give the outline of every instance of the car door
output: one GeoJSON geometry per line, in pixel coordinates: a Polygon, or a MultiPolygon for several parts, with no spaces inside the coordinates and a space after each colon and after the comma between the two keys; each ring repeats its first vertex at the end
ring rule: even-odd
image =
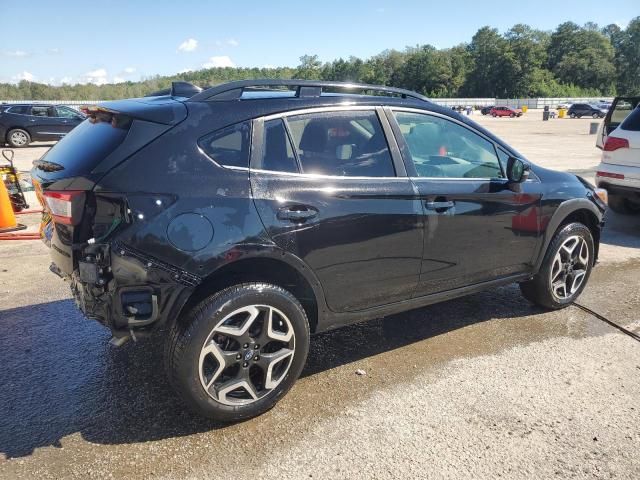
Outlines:
{"type": "Polygon", "coordinates": [[[47,105],[32,105],[29,118],[29,128],[33,140],[41,140],[45,141],[60,138],[59,122],[55,115],[54,107],[47,105]]]}
{"type": "Polygon", "coordinates": [[[250,176],[254,201],[263,223],[272,240],[284,250],[302,259],[316,275],[322,285],[329,308],[336,312],[355,311],[407,299],[412,296],[419,280],[423,243],[422,208],[394,143],[388,144],[389,125],[382,111],[374,107],[334,107],[329,109],[315,109],[268,117],[255,121],[250,176]]]}
{"type": "Polygon", "coordinates": [[[84,119],[79,113],[68,107],[64,106],[55,106],[55,117],[58,123],[57,129],[61,137],[63,136],[72,130],[76,126],[84,119]]]}
{"type": "Polygon", "coordinates": [[[416,187],[423,207],[424,241],[424,252],[417,295],[425,295],[529,271],[540,231],[540,184],[535,180],[520,184],[510,184],[503,173],[509,156],[490,139],[466,124],[440,114],[408,109],[389,109],[387,112],[409,175],[416,187]]]}

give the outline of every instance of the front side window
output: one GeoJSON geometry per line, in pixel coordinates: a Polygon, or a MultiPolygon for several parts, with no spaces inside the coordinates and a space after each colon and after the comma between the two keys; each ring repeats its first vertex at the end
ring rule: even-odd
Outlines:
{"type": "Polygon", "coordinates": [[[55,108],[55,116],[57,117],[74,119],[79,117],[79,114],[73,110],[67,107],[63,107],[57,106],[55,108]]]}
{"type": "Polygon", "coordinates": [[[251,128],[249,122],[243,122],[219,130],[203,137],[197,143],[207,155],[220,165],[231,167],[249,167],[250,145],[250,138],[251,128]]]}
{"type": "Polygon", "coordinates": [[[393,112],[405,141],[412,161],[419,177],[466,178],[503,178],[502,170],[493,144],[478,134],[463,126],[440,117],[416,113],[402,112],[393,112]]]}
{"type": "Polygon", "coordinates": [[[341,111],[339,112],[325,112],[291,116],[286,119],[303,173],[338,176],[391,177],[396,176],[393,163],[382,127],[375,111],[341,111]]]}

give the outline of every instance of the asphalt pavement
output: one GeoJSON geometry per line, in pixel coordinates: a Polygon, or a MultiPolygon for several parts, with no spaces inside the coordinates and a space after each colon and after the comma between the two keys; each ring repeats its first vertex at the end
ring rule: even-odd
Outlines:
{"type": "MultiPolygon", "coordinates": [[[[115,348],[108,346],[109,331],[80,315],[70,298],[67,285],[47,270],[49,262],[47,249],[38,241],[0,243],[0,479],[119,478],[210,479],[313,478],[325,479],[394,478],[640,478],[640,342],[576,306],[550,313],[525,302],[514,285],[314,336],[302,378],[275,408],[263,416],[236,425],[220,425],[188,413],[166,383],[162,363],[162,339],[157,337],[115,348]]],[[[630,332],[640,333],[640,218],[611,214],[603,238],[601,258],[579,303],[630,332]]],[[[517,119],[499,119],[518,129],[517,119]]]]}

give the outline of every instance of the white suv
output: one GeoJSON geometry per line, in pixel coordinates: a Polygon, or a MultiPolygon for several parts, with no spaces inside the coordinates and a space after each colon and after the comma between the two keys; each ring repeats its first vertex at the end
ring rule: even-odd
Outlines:
{"type": "MultiPolygon", "coordinates": [[[[601,146],[603,150],[601,161],[596,174],[596,182],[598,187],[605,188],[609,194],[609,207],[614,211],[620,213],[640,213],[640,106],[632,108],[636,105],[630,104],[627,112],[628,116],[616,127],[606,132],[608,119],[611,123],[612,112],[615,116],[616,101],[605,119],[603,128],[605,129],[601,146]]],[[[624,102],[619,102],[618,107],[626,106],[624,102]]]]}

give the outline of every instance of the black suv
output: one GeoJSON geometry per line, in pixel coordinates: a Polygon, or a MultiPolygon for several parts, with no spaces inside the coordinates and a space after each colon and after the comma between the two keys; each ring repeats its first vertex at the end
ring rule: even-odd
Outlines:
{"type": "Polygon", "coordinates": [[[16,104],[12,105],[4,104],[0,106],[0,142],[5,142],[16,149],[27,146],[33,141],[57,141],[79,124],[86,118],[83,114],[69,107],[60,105],[30,104],[16,104]]]}
{"type": "Polygon", "coordinates": [[[551,309],[566,307],[582,292],[596,260],[605,205],[591,185],[572,174],[552,171],[531,164],[517,152],[476,123],[413,92],[393,88],[314,81],[264,80],[232,82],[204,90],[178,82],[167,95],[105,103],[88,111],[90,117],[35,163],[32,175],[46,202],[54,223],[44,230],[51,247],[52,271],[69,280],[77,304],[85,315],[111,328],[114,345],[157,331],[166,331],[166,368],[171,382],[188,405],[205,416],[227,421],[243,419],[265,412],[289,390],[304,366],[312,333],[415,308],[517,281],[526,299],[551,309]]]}
{"type": "Polygon", "coordinates": [[[588,104],[581,103],[577,103],[570,106],[568,113],[569,117],[574,118],[580,118],[584,116],[590,116],[594,118],[604,118],[607,113],[607,108],[600,108],[596,106],[588,104]]]}

